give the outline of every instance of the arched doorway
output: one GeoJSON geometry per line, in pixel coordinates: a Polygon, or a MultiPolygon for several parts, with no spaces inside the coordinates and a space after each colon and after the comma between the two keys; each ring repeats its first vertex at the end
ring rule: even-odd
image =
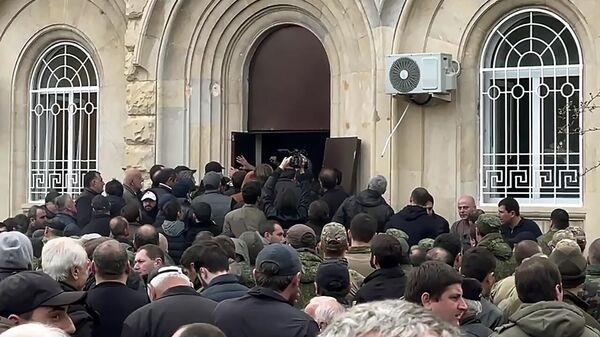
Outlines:
{"type": "Polygon", "coordinates": [[[325,143],[330,133],[331,80],[329,60],[321,42],[312,32],[300,26],[286,25],[271,31],[258,44],[250,62],[248,70],[247,133],[233,133],[233,156],[243,154],[252,163],[268,163],[271,156],[281,157],[286,153],[282,149],[298,149],[305,150],[313,162],[313,166],[316,172],[322,166],[325,143]]]}

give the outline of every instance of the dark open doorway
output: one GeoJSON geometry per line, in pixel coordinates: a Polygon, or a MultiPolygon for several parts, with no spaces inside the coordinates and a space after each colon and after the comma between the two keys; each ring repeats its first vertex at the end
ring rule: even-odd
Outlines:
{"type": "Polygon", "coordinates": [[[232,164],[235,164],[235,156],[240,155],[244,155],[249,162],[255,164],[264,163],[271,164],[271,157],[275,157],[279,163],[286,154],[284,150],[293,150],[297,149],[306,151],[308,158],[312,161],[313,169],[313,173],[316,177],[323,165],[324,153],[326,140],[329,136],[329,132],[279,132],[275,133],[233,133],[233,153],[232,164]]]}
{"type": "MultiPolygon", "coordinates": [[[[235,166],[235,156],[244,155],[251,164],[271,163],[270,157],[275,156],[279,162],[287,153],[280,150],[304,150],[312,163],[312,173],[316,177],[323,166],[326,146],[330,133],[331,79],[330,66],[327,54],[320,40],[311,32],[303,27],[292,25],[283,25],[267,34],[258,45],[249,64],[248,75],[248,104],[247,133],[232,133],[232,153],[231,164],[235,166]]],[[[350,164],[349,177],[354,177],[354,170],[350,164]]]]}

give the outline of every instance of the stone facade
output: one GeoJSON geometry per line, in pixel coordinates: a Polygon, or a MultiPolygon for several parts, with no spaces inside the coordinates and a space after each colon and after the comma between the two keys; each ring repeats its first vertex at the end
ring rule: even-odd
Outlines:
{"type": "MultiPolygon", "coordinates": [[[[245,77],[253,51],[263,35],[283,24],[295,24],[307,28],[320,39],[328,55],[331,68],[331,136],[358,136],[362,142],[358,184],[363,187],[370,176],[381,173],[390,179],[387,196],[396,210],[406,203],[410,192],[417,185],[425,186],[435,195],[437,213],[455,218],[455,199],[462,194],[477,195],[479,188],[479,64],[485,38],[495,24],[509,13],[524,7],[546,8],[560,15],[572,26],[582,45],[584,69],[584,92],[597,92],[600,84],[597,77],[600,23],[593,20],[594,15],[600,13],[600,2],[584,0],[284,0],[230,0],[208,1],[186,0],[13,0],[0,2],[0,126],[0,175],[7,177],[0,185],[0,219],[26,206],[28,78],[35,60],[50,42],[62,39],[76,40],[90,51],[99,69],[101,83],[99,139],[100,169],[106,179],[122,176],[122,168],[133,166],[147,169],[156,162],[168,165],[187,164],[191,167],[201,167],[210,160],[228,161],[231,156],[231,131],[246,131],[246,96],[245,77]],[[425,106],[412,105],[384,156],[380,156],[389,133],[407,104],[406,98],[392,98],[384,93],[385,55],[405,52],[447,52],[461,62],[462,72],[452,102],[435,101],[425,106]]],[[[600,218],[600,209],[592,207],[600,201],[599,170],[585,176],[582,207],[567,208],[579,224],[583,223],[590,237],[599,237],[600,229],[594,222],[600,218]]],[[[592,166],[598,159],[596,147],[600,136],[592,133],[584,138],[584,166],[592,166]]],[[[524,207],[524,213],[542,221],[548,218],[551,207],[524,207]]],[[[585,126],[600,125],[600,115],[584,115],[585,126]]]]}

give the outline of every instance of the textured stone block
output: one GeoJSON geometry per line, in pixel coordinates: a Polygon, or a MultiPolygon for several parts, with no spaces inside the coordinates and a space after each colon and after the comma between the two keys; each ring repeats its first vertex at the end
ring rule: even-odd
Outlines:
{"type": "Polygon", "coordinates": [[[125,125],[124,130],[124,140],[127,145],[147,145],[154,144],[156,135],[155,130],[155,118],[152,116],[138,116],[134,117],[130,117],[125,125]]]}
{"type": "Polygon", "coordinates": [[[155,81],[139,81],[137,82],[132,82],[127,85],[127,95],[126,102],[128,115],[154,115],[155,113],[156,98],[155,81]]]}
{"type": "Polygon", "coordinates": [[[154,145],[126,145],[125,148],[125,157],[124,155],[125,163],[124,161],[126,167],[136,167],[147,170],[154,165],[155,159],[155,149],[154,145]]]}

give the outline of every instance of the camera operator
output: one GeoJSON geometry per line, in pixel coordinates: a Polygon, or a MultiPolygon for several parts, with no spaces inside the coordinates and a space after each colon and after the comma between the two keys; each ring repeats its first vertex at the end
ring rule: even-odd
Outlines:
{"type": "MultiPolygon", "coordinates": [[[[280,165],[270,176],[264,186],[262,192],[262,196],[264,204],[264,212],[267,218],[271,220],[277,220],[285,230],[286,229],[298,223],[304,223],[307,217],[310,200],[310,175],[305,172],[305,164],[295,165],[299,168],[292,168],[291,162],[295,159],[291,156],[283,159],[280,165]],[[292,179],[281,181],[280,176],[285,172],[293,173],[292,177],[296,175],[296,170],[298,170],[297,178],[299,185],[292,179]],[[277,183],[280,182],[279,189],[277,191],[277,183]]],[[[307,160],[305,156],[301,156],[303,163],[307,160]]]]}

